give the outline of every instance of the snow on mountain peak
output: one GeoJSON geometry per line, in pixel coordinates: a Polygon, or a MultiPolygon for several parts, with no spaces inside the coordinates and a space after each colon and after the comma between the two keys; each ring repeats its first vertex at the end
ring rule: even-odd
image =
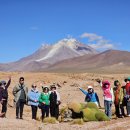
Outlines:
{"type": "Polygon", "coordinates": [[[48,44],[42,44],[41,47],[41,49],[44,49],[50,47],[50,45],[48,44]]]}
{"type": "MultiPolygon", "coordinates": [[[[55,44],[51,45],[44,45],[43,48],[48,47],[48,46],[51,47],[51,48],[47,55],[46,55],[42,58],[37,60],[38,62],[41,61],[46,60],[56,55],[57,54],[59,54],[60,55],[61,51],[62,53],[64,48],[68,48],[68,51],[63,52],[66,53],[66,54],[70,52],[70,51],[72,52],[74,57],[76,56],[80,56],[91,53],[94,53],[94,50],[90,47],[81,43],[77,40],[73,38],[65,38],[59,41],[55,44]]],[[[63,58],[64,60],[64,57],[63,58]]]]}
{"type": "Polygon", "coordinates": [[[81,45],[79,44],[81,43],[76,40],[77,39],[71,38],[65,38],[61,40],[56,44],[54,45],[59,46],[67,46],[74,49],[78,47],[77,46],[81,45]]]}

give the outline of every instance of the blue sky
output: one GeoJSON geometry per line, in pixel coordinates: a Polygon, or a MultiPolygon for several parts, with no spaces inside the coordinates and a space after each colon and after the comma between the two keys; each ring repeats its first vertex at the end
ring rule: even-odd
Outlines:
{"type": "Polygon", "coordinates": [[[104,49],[111,47],[115,49],[130,51],[130,0],[0,0],[0,49],[1,47],[0,56],[0,63],[15,61],[22,57],[27,56],[35,51],[44,43],[54,43],[61,39],[65,38],[69,35],[77,39],[86,44],[89,44],[96,48],[100,49],[100,47],[104,46],[104,49]]]}

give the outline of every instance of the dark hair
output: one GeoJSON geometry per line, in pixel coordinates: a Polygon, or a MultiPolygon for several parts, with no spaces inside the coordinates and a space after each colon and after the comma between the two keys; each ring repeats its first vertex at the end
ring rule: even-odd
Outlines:
{"type": "Polygon", "coordinates": [[[23,80],[24,82],[24,77],[21,77],[20,76],[19,81],[23,80]]]}
{"type": "Polygon", "coordinates": [[[123,80],[126,82],[129,80],[126,78],[123,80]]]}
{"type": "Polygon", "coordinates": [[[89,88],[88,91],[88,93],[91,89],[93,94],[94,93],[94,89],[93,88],[89,88]]]}
{"type": "Polygon", "coordinates": [[[114,82],[114,86],[117,86],[117,83],[121,84],[120,83],[118,80],[115,80],[114,82]]]}
{"type": "Polygon", "coordinates": [[[47,87],[43,87],[43,93],[47,88],[48,93],[49,92],[49,88],[47,87]]]}

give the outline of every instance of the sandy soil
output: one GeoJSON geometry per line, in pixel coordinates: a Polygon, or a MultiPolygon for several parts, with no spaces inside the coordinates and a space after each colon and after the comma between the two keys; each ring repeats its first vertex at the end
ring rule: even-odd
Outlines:
{"type": "MultiPolygon", "coordinates": [[[[20,76],[24,76],[25,78],[25,82],[30,90],[31,87],[31,83],[36,82],[39,87],[38,86],[39,91],[43,90],[40,88],[39,83],[45,81],[46,85],[48,85],[48,86],[53,83],[58,83],[62,87],[58,87],[58,91],[60,92],[62,104],[71,102],[72,101],[84,102],[84,100],[85,96],[80,92],[78,88],[79,86],[85,89],[87,88],[87,85],[93,85],[95,90],[98,94],[101,102],[102,107],[103,105],[102,91],[98,84],[94,81],[94,79],[99,78],[104,79],[108,79],[112,84],[113,86],[113,80],[118,79],[122,82],[124,78],[128,76],[130,74],[116,74],[112,75],[104,74],[85,73],[79,74],[65,73],[67,74],[58,73],[60,74],[52,73],[23,73],[19,72],[15,73],[16,72],[9,73],[5,73],[1,72],[0,75],[0,80],[5,79],[3,80],[7,80],[9,75],[13,76],[12,77],[12,82],[9,88],[9,104],[8,108],[7,117],[3,119],[0,119],[0,130],[23,130],[21,129],[27,130],[31,129],[36,130],[45,130],[43,129],[50,130],[78,130],[85,130],[83,129],[90,130],[96,130],[94,129],[103,130],[110,130],[108,129],[115,130],[126,130],[130,129],[130,118],[118,119],[114,119],[109,122],[88,122],[81,126],[79,125],[70,125],[70,123],[66,123],[48,124],[43,124],[42,122],[36,121],[32,121],[31,118],[31,110],[30,106],[25,106],[24,113],[24,117],[23,115],[24,120],[16,120],[15,117],[15,108],[10,106],[13,106],[13,99],[12,90],[14,86],[18,83],[18,80],[20,76]],[[63,82],[65,81],[66,83],[63,82]]],[[[38,117],[40,117],[41,116],[40,109],[38,112],[38,117]]],[[[114,105],[113,107],[113,112],[114,110],[114,105]]]]}

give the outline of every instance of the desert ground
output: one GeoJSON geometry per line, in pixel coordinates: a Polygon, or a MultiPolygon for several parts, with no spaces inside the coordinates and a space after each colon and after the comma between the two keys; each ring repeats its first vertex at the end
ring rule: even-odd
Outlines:
{"type": "MultiPolygon", "coordinates": [[[[102,108],[103,106],[103,99],[102,94],[103,96],[102,90],[99,85],[99,84],[94,80],[98,78],[106,80],[104,79],[106,79],[110,81],[113,87],[113,81],[116,79],[120,80],[120,82],[123,82],[124,77],[126,77],[130,75],[128,74],[105,74],[85,73],[56,73],[38,73],[10,72],[8,73],[0,72],[0,80],[8,80],[8,76],[11,75],[12,77],[12,82],[9,88],[9,96],[8,109],[7,113],[6,118],[0,118],[0,130],[30,130],[28,129],[37,130],[87,130],[97,130],[95,129],[102,130],[129,130],[130,128],[130,119],[129,117],[121,119],[115,119],[115,118],[108,122],[88,122],[83,124],[85,125],[72,125],[69,123],[46,124],[44,124],[40,121],[35,121],[31,120],[31,110],[30,106],[25,106],[24,113],[24,117],[23,115],[24,120],[16,120],[15,117],[15,109],[13,106],[13,98],[12,91],[14,86],[18,83],[19,77],[23,76],[24,78],[25,76],[25,83],[28,87],[30,89],[32,83],[36,82],[38,86],[39,91],[43,91],[42,90],[39,83],[44,82],[44,84],[49,86],[50,84],[57,83],[61,86],[57,88],[61,96],[61,101],[62,103],[60,107],[64,104],[66,104],[73,101],[84,102],[85,95],[80,91],[78,87],[83,87],[81,88],[87,89],[87,85],[91,85],[94,86],[95,92],[97,92],[99,96],[102,108]]],[[[38,117],[40,117],[41,116],[40,109],[38,112],[38,117]]],[[[113,112],[114,110],[114,104],[113,106],[113,112]]]]}

